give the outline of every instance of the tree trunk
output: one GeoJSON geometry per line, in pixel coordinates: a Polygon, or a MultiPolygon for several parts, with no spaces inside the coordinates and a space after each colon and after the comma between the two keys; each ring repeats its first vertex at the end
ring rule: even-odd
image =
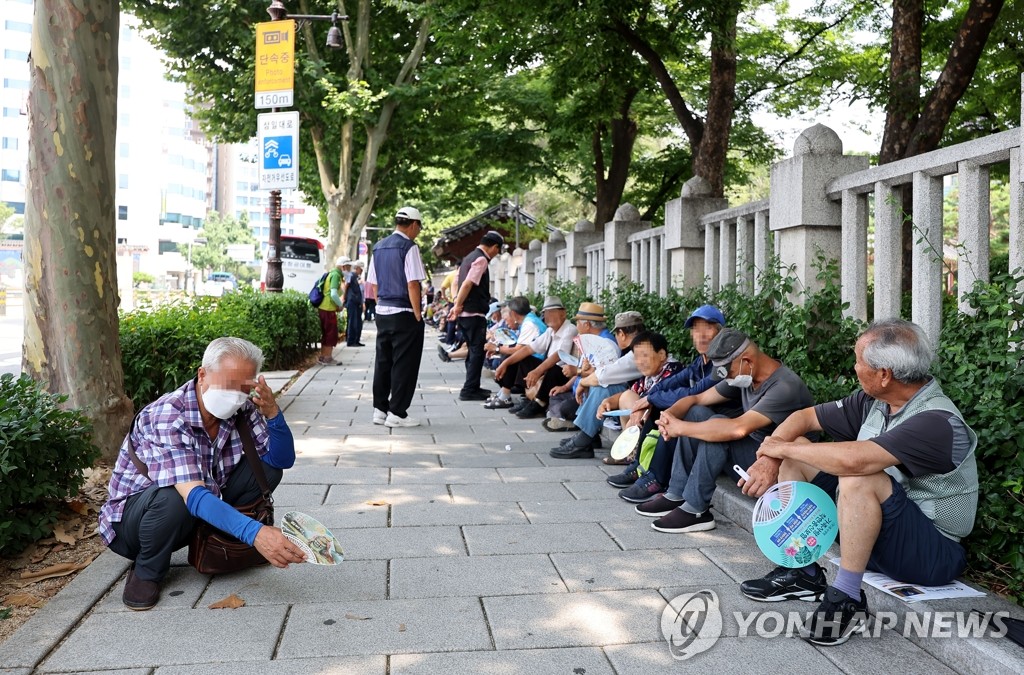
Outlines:
{"type": "Polygon", "coordinates": [[[26,293],[24,370],[52,392],[69,395],[68,405],[82,409],[94,424],[93,441],[108,459],[115,457],[133,414],[132,402],[124,394],[117,310],[119,302],[116,273],[115,146],[117,107],[119,4],[116,0],[36,0],[31,59],[31,86],[29,98],[29,157],[26,195],[25,260],[26,293]]]}
{"type": "Polygon", "coordinates": [[[628,178],[634,144],[638,130],[636,122],[630,117],[631,104],[637,92],[636,88],[627,92],[619,110],[619,115],[611,121],[610,143],[611,155],[610,161],[606,166],[603,147],[603,138],[608,126],[601,124],[593,131],[592,142],[595,159],[595,200],[596,210],[594,222],[600,232],[612,219],[620,203],[628,178]]]}
{"type": "Polygon", "coordinates": [[[724,175],[735,104],[735,92],[737,72],[736,43],[737,20],[741,3],[731,0],[714,10],[716,20],[711,42],[711,73],[707,116],[700,144],[694,151],[693,173],[708,180],[712,188],[712,196],[724,196],[724,175]]]}
{"type": "Polygon", "coordinates": [[[922,0],[894,0],[890,54],[889,91],[881,150],[879,160],[882,165],[904,157],[914,131],[920,111],[920,92],[922,35],[924,14],[922,0]]]}

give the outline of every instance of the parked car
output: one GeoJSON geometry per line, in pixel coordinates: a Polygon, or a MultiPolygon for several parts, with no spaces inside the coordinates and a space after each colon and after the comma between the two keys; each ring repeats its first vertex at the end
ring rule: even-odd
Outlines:
{"type": "MultiPolygon", "coordinates": [[[[283,288],[308,293],[314,284],[326,270],[324,257],[325,251],[323,243],[316,239],[286,235],[282,235],[280,257],[282,262],[283,288]]],[[[267,263],[264,257],[261,266],[261,290],[265,290],[266,284],[267,263]]]]}
{"type": "Polygon", "coordinates": [[[214,272],[209,275],[202,290],[202,294],[207,295],[220,296],[228,292],[234,291],[237,287],[237,279],[232,273],[224,272],[214,272]]]}

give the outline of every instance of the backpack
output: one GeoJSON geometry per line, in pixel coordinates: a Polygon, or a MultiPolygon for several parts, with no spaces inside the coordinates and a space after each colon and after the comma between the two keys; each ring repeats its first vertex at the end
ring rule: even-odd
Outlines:
{"type": "Polygon", "coordinates": [[[329,272],[325,272],[315,284],[308,294],[309,300],[313,307],[318,308],[325,298],[324,292],[323,288],[329,272]]]}

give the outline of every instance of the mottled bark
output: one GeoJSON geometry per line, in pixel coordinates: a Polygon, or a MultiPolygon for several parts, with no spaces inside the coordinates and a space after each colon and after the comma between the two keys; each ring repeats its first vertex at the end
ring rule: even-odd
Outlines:
{"type": "Polygon", "coordinates": [[[890,50],[889,89],[882,143],[879,161],[884,164],[904,157],[920,113],[920,92],[922,36],[924,15],[923,0],[894,0],[892,30],[890,50]]]}
{"type": "Polygon", "coordinates": [[[50,391],[69,395],[68,405],[82,409],[94,424],[93,440],[108,459],[115,456],[132,417],[132,403],[124,394],[117,312],[119,301],[116,275],[115,142],[117,107],[119,4],[114,0],[36,0],[31,57],[31,88],[29,98],[29,155],[25,227],[26,306],[23,369],[50,391]]]}
{"type": "Polygon", "coordinates": [[[702,140],[695,153],[693,171],[695,175],[704,177],[711,184],[713,196],[723,196],[725,167],[734,112],[737,70],[736,53],[736,30],[740,3],[729,0],[714,10],[715,20],[711,41],[711,72],[707,115],[702,140]]]}

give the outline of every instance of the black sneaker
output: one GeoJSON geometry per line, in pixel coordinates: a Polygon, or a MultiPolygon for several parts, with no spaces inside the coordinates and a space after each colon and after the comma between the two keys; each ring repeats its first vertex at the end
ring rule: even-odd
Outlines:
{"type": "Polygon", "coordinates": [[[715,529],[716,525],[715,519],[709,510],[701,514],[692,514],[680,508],[676,508],[671,512],[654,521],[650,526],[657,531],[669,533],[682,533],[706,531],[715,529]]]}
{"type": "Polygon", "coordinates": [[[824,596],[827,586],[827,581],[824,570],[821,566],[815,565],[815,576],[809,576],[800,569],[791,569],[783,567],[777,567],[762,578],[746,581],[741,584],[741,592],[747,597],[754,600],[765,602],[774,602],[797,599],[809,602],[819,601],[824,596]]]}
{"type": "Polygon", "coordinates": [[[437,347],[437,352],[440,359],[444,362],[451,362],[450,356],[448,352],[442,344],[438,344],[437,347]]]}
{"type": "Polygon", "coordinates": [[[459,400],[464,401],[487,401],[490,397],[490,393],[485,390],[475,391],[460,393],[459,400]]]}
{"type": "Polygon", "coordinates": [[[528,401],[526,405],[522,407],[519,411],[515,413],[518,418],[523,419],[529,419],[544,416],[546,411],[546,406],[543,406],[535,401],[528,401]]]}
{"type": "Polygon", "coordinates": [[[800,631],[801,636],[804,640],[820,646],[833,646],[843,644],[854,634],[866,630],[868,622],[868,606],[862,589],[859,600],[852,599],[845,593],[829,585],[825,593],[825,598],[800,631]]]}
{"type": "Polygon", "coordinates": [[[519,401],[514,405],[508,409],[508,413],[515,414],[524,408],[527,404],[531,402],[530,400],[522,396],[519,401]]]}
{"type": "Polygon", "coordinates": [[[655,478],[653,472],[647,472],[642,476],[632,485],[622,490],[618,494],[619,497],[628,502],[636,504],[645,502],[661,494],[665,489],[655,478]]]}
{"type": "Polygon", "coordinates": [[[570,459],[579,458],[594,458],[593,441],[594,439],[583,432],[579,430],[570,440],[569,444],[562,444],[558,447],[551,449],[549,455],[554,458],[570,459]]]}
{"type": "Polygon", "coordinates": [[[634,484],[639,478],[639,464],[635,462],[628,466],[624,472],[608,477],[605,481],[610,485],[617,488],[628,488],[634,484]]]}

